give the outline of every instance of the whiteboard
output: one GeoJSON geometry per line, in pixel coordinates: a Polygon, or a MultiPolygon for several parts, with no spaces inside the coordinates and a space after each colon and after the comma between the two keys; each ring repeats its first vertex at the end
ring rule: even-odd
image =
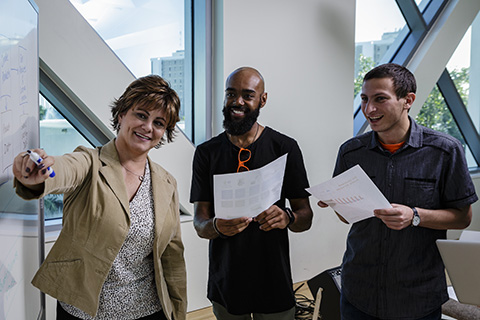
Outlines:
{"type": "Polygon", "coordinates": [[[37,319],[42,312],[39,291],[29,284],[38,267],[40,259],[39,201],[24,201],[14,194],[12,166],[14,156],[20,152],[39,146],[38,75],[38,7],[30,0],[0,0],[0,320],[28,320],[37,319]]]}

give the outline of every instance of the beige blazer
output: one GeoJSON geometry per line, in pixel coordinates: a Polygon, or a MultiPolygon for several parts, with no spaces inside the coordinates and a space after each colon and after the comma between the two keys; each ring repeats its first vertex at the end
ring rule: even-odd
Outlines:
{"type": "MultiPolygon", "coordinates": [[[[79,147],[73,153],[55,158],[54,170],[57,176],[45,180],[43,193],[39,194],[34,192],[15,180],[16,193],[25,199],[39,198],[51,193],[64,193],[63,228],[56,242],[31,283],[43,292],[59,300],[75,306],[94,317],[98,309],[100,292],[114,260],[126,238],[130,224],[129,201],[115,144],[113,140],[102,147],[94,149],[79,147]]],[[[156,287],[162,307],[168,319],[182,320],[186,318],[186,272],[183,254],[184,248],[181,240],[178,198],[176,180],[159,165],[148,159],[151,170],[155,219],[155,236],[153,249],[156,287]]]]}

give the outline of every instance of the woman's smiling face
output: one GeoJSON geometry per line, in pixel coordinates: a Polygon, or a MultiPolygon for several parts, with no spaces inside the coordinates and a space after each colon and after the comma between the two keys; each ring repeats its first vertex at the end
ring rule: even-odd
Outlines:
{"type": "Polygon", "coordinates": [[[120,128],[117,137],[118,142],[125,146],[130,152],[141,153],[147,153],[160,142],[166,130],[166,124],[165,113],[163,109],[157,109],[151,110],[138,106],[134,106],[128,110],[125,114],[119,116],[119,120],[120,128]]]}

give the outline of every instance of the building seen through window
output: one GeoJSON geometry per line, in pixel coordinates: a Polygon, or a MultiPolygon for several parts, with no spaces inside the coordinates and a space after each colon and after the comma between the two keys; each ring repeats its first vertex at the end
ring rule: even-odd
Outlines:
{"type": "MultiPolygon", "coordinates": [[[[184,64],[185,58],[185,50],[178,50],[168,57],[161,57],[151,58],[151,67],[152,73],[160,75],[169,81],[173,89],[176,91],[180,98],[181,106],[184,106],[184,92],[185,70],[184,64]]],[[[179,127],[183,130],[185,130],[185,109],[181,107],[180,114],[180,120],[179,127]]]]}
{"type": "Polygon", "coordinates": [[[355,38],[355,66],[354,73],[355,85],[354,94],[355,96],[360,92],[362,80],[366,72],[375,66],[385,62],[384,57],[396,40],[402,30],[408,28],[399,9],[394,0],[356,0],[356,7],[355,38]],[[374,7],[383,13],[380,15],[376,15],[374,20],[370,18],[374,7]]]}
{"type": "MultiPolygon", "coordinates": [[[[184,71],[186,58],[192,52],[185,52],[185,42],[190,40],[185,39],[185,3],[189,3],[189,0],[172,0],[118,1],[114,2],[106,0],[69,0],[110,47],[118,57],[133,74],[136,78],[150,74],[157,74],[168,80],[173,88],[178,94],[181,100],[180,121],[178,125],[184,132],[187,114],[186,109],[191,107],[191,103],[187,103],[188,99],[184,96],[191,92],[184,90],[185,83],[192,80],[192,75],[184,71]]],[[[189,127],[187,133],[192,131],[189,127]]]]}
{"type": "MultiPolygon", "coordinates": [[[[355,50],[354,98],[360,93],[364,75],[371,69],[380,64],[390,62],[397,48],[401,45],[409,31],[408,26],[395,0],[357,0],[355,50]],[[368,19],[374,9],[385,14],[375,16],[375,19],[368,19]]],[[[480,70],[479,67],[471,67],[473,52],[480,53],[480,37],[475,35],[480,32],[480,19],[478,16],[472,25],[474,30],[478,30],[477,33],[472,32],[472,26],[467,32],[447,65],[447,69],[459,95],[478,131],[480,119],[480,95],[470,91],[470,81],[480,81],[479,71],[472,74],[470,70],[480,70]]],[[[415,118],[418,123],[438,131],[446,133],[460,140],[465,149],[469,167],[477,169],[478,163],[474,158],[456,121],[439,88],[435,86],[415,118]]],[[[419,1],[417,3],[420,12],[429,5],[429,1],[419,1]]],[[[354,113],[359,109],[359,104],[353,103],[354,113]]]]}

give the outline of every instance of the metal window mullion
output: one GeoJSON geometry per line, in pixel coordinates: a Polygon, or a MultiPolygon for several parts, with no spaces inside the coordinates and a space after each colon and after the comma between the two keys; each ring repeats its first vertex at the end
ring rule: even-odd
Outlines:
{"type": "Polygon", "coordinates": [[[213,0],[206,0],[205,3],[206,8],[205,13],[206,13],[205,20],[206,27],[205,38],[206,46],[205,44],[206,52],[206,70],[205,68],[206,73],[205,77],[206,85],[206,118],[205,133],[206,139],[210,139],[212,137],[213,113],[212,109],[213,101],[213,93],[212,89],[213,85],[213,42],[213,11],[213,0]]]}
{"type": "Polygon", "coordinates": [[[39,88],[40,93],[47,99],[82,136],[94,146],[99,146],[104,144],[114,137],[110,131],[109,134],[105,134],[106,128],[101,129],[89,119],[67,95],[50,77],[44,69],[48,69],[45,65],[41,63],[42,67],[39,74],[40,75],[39,88]]]}
{"type": "Polygon", "coordinates": [[[423,18],[425,22],[427,24],[427,28],[428,30],[431,26],[436,20],[449,1],[450,0],[430,0],[424,11],[422,12],[423,18]]]}
{"type": "Polygon", "coordinates": [[[480,165],[480,137],[472,120],[462,100],[448,71],[445,69],[439,79],[437,85],[444,98],[445,102],[451,113],[459,129],[471,151],[477,165],[480,165]]]}
{"type": "Polygon", "coordinates": [[[422,32],[426,30],[426,24],[424,19],[417,5],[414,0],[395,0],[409,28],[413,33],[418,32],[422,32]]]}
{"type": "Polygon", "coordinates": [[[196,146],[207,139],[211,136],[211,130],[209,130],[211,122],[211,102],[212,100],[210,91],[211,85],[211,58],[211,34],[209,34],[211,27],[211,13],[207,12],[212,9],[212,0],[203,0],[201,1],[192,1],[193,7],[193,63],[192,69],[193,71],[193,117],[192,140],[196,146]]]}

